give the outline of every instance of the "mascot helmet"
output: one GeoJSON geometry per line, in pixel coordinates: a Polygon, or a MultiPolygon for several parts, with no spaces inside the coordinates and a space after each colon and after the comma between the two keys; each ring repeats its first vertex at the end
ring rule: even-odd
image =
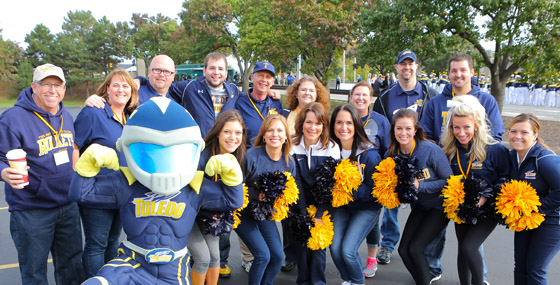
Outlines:
{"type": "Polygon", "coordinates": [[[201,136],[199,127],[188,112],[180,105],[164,97],[154,97],[137,108],[125,125],[121,136],[117,142],[117,149],[124,153],[129,169],[138,181],[156,194],[167,195],[176,193],[191,182],[197,170],[200,154],[204,148],[204,142],[201,136]]]}

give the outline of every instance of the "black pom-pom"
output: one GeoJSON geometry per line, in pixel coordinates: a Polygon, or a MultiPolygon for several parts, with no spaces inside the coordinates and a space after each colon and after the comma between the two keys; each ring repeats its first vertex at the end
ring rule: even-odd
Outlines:
{"type": "Polygon", "coordinates": [[[327,157],[325,161],[315,168],[314,175],[315,185],[310,191],[313,197],[318,204],[331,204],[332,200],[332,189],[335,182],[334,175],[336,167],[339,161],[336,160],[331,157],[327,157]]]}
{"type": "Polygon", "coordinates": [[[273,204],[274,203],[259,201],[253,201],[255,202],[249,204],[250,211],[254,219],[257,220],[261,221],[268,220],[272,217],[274,209],[273,204]]]}
{"type": "Polygon", "coordinates": [[[290,214],[290,218],[288,219],[291,232],[295,241],[303,247],[307,248],[307,242],[311,236],[310,229],[312,226],[312,219],[309,215],[297,213],[298,214],[290,214]]]}
{"type": "Polygon", "coordinates": [[[400,154],[394,157],[395,163],[395,172],[398,178],[398,182],[395,190],[398,194],[399,201],[402,203],[412,203],[418,199],[418,189],[414,185],[415,179],[420,179],[424,176],[419,168],[418,170],[418,162],[416,158],[411,158],[410,154],[400,154]]]}
{"type": "Polygon", "coordinates": [[[488,201],[481,207],[477,206],[478,203],[481,197],[486,197],[488,200],[494,196],[494,192],[491,186],[482,178],[476,177],[473,175],[469,175],[464,181],[465,198],[463,204],[461,204],[459,208],[458,217],[460,218],[468,224],[477,224],[478,220],[484,219],[490,215],[492,210],[489,205],[488,201]]]}
{"type": "Polygon", "coordinates": [[[203,216],[199,219],[203,225],[203,229],[204,234],[210,234],[214,236],[218,236],[227,234],[232,231],[232,227],[234,223],[233,212],[231,211],[224,212],[216,212],[212,217],[203,216]]]}

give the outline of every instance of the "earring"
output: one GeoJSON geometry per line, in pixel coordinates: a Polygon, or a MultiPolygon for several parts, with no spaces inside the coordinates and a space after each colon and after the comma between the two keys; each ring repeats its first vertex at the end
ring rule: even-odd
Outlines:
{"type": "Polygon", "coordinates": [[[289,142],[288,141],[287,137],[285,140],[285,143],[289,142]]]}

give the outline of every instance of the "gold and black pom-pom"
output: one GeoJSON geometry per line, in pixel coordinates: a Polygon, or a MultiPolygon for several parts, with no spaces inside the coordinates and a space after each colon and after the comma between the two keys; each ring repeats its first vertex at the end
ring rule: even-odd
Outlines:
{"type": "Polygon", "coordinates": [[[491,200],[493,196],[493,192],[492,187],[483,179],[470,174],[465,180],[462,175],[456,175],[451,177],[447,180],[448,184],[442,189],[442,195],[444,198],[443,206],[448,218],[459,224],[463,223],[472,224],[477,224],[478,221],[487,217],[492,214],[489,211],[491,203],[487,203],[481,207],[477,206],[481,197],[485,197],[489,200],[491,200]]]}
{"type": "Polygon", "coordinates": [[[264,198],[252,201],[250,208],[251,213],[256,220],[271,220],[280,221],[288,216],[289,209],[289,205],[295,203],[299,196],[299,191],[292,175],[288,172],[267,172],[260,175],[255,182],[253,188],[264,198]]]}

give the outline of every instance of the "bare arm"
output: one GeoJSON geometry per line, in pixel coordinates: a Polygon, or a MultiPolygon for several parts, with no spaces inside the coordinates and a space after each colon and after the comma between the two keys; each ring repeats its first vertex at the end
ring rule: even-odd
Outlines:
{"type": "Polygon", "coordinates": [[[105,102],[107,101],[101,97],[95,94],[93,94],[87,98],[84,104],[88,107],[94,107],[100,109],[104,108],[105,102]]]}

